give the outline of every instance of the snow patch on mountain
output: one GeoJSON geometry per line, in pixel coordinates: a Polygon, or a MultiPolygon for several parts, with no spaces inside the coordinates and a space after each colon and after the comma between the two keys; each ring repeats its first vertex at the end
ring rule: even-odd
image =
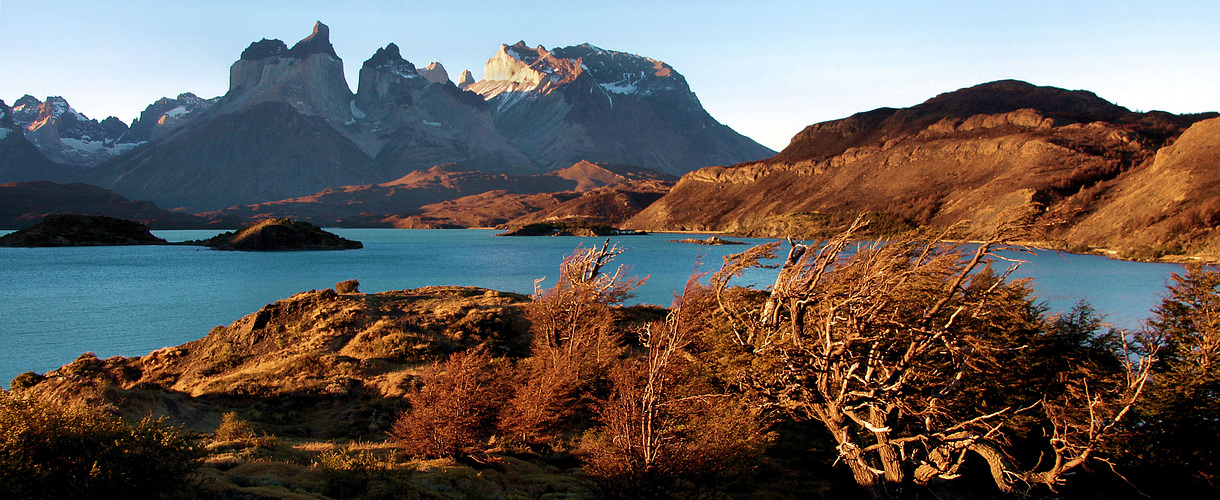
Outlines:
{"type": "Polygon", "coordinates": [[[627,80],[610,83],[601,83],[600,86],[607,91],[616,94],[634,94],[638,92],[639,88],[627,80]]]}
{"type": "Polygon", "coordinates": [[[350,101],[350,110],[353,116],[358,119],[364,119],[368,116],[364,112],[359,109],[356,105],[355,99],[350,101]]]}

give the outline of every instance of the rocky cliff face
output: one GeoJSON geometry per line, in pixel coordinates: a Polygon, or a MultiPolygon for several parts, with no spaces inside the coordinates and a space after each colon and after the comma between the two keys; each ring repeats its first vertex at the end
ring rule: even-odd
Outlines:
{"type": "Polygon", "coordinates": [[[264,39],[249,46],[230,68],[230,89],[217,105],[220,113],[233,113],[266,102],[288,103],[298,112],[307,116],[320,116],[330,124],[339,125],[353,121],[352,101],[353,96],[345,80],[342,63],[329,40],[329,28],[318,21],[310,35],[289,48],[282,41],[264,39]]]}
{"type": "Polygon", "coordinates": [[[100,167],[90,178],[94,184],[123,193],[135,193],[164,207],[204,211],[245,204],[257,200],[275,200],[310,194],[326,187],[366,183],[382,175],[367,155],[321,117],[303,115],[288,103],[267,101],[234,113],[193,124],[190,128],[158,142],[155,147],[141,148],[130,155],[100,167]]]}
{"type": "MultiPolygon", "coordinates": [[[[952,92],[905,110],[881,109],[809,127],[796,136],[787,148],[771,160],[730,167],[710,167],[686,174],[669,194],[640,213],[627,226],[639,229],[721,230],[754,235],[807,237],[820,235],[826,224],[868,211],[890,228],[926,226],[945,227],[967,219],[973,232],[980,233],[1022,210],[1042,228],[1030,238],[1081,246],[1157,246],[1177,240],[1167,232],[1133,231],[1135,223],[1120,224],[1114,197],[1148,185],[1167,185],[1157,172],[1179,172],[1182,164],[1168,158],[1186,158],[1176,146],[1179,134],[1189,140],[1180,147],[1196,152],[1207,133],[1182,134],[1203,116],[1177,116],[1164,113],[1132,113],[1086,92],[1034,86],[1023,82],[1001,81],[952,92]],[[1095,218],[1108,221],[1109,229],[1101,229],[1095,218]]],[[[1161,188],[1166,199],[1202,197],[1203,190],[1161,188]]],[[[1195,165],[1209,164],[1205,154],[1185,162],[1195,165]]],[[[1143,211],[1130,207],[1127,219],[1144,217],[1143,211]]],[[[1212,178],[1201,167],[1195,174],[1212,178]]],[[[1206,131],[1207,121],[1195,125],[1206,131]]]]}
{"type": "Polygon", "coordinates": [[[469,70],[463,70],[459,76],[457,83],[457,85],[460,89],[465,90],[471,85],[476,82],[469,70]]]}
{"type": "Polygon", "coordinates": [[[557,169],[581,160],[630,164],[678,175],[700,166],[736,163],[770,157],[774,152],[716,122],[703,109],[681,75],[666,63],[631,54],[605,50],[587,44],[548,51],[542,46],[532,48],[521,42],[511,46],[503,45],[485,65],[484,79],[467,87],[483,96],[493,106],[496,126],[516,147],[544,168],[557,169]]]}
{"type": "MultiPolygon", "coordinates": [[[[439,164],[454,163],[466,168],[517,173],[537,173],[539,168],[510,144],[494,127],[490,109],[476,94],[461,90],[448,81],[448,77],[434,81],[401,56],[399,49],[395,44],[389,44],[363,64],[360,74],[360,84],[356,97],[359,126],[368,131],[359,138],[365,151],[373,152],[377,162],[383,169],[402,175],[413,170],[426,169],[439,164]]],[[[434,63],[430,74],[445,71],[434,63]]]]}

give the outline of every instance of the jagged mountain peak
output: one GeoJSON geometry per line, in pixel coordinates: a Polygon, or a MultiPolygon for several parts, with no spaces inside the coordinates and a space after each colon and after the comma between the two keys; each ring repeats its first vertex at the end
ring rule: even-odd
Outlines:
{"type": "Polygon", "coordinates": [[[418,70],[420,75],[432,83],[446,84],[450,81],[447,71],[442,64],[436,61],[433,61],[425,67],[418,70]]]}
{"type": "Polygon", "coordinates": [[[501,51],[513,58],[523,62],[526,64],[531,64],[536,61],[545,54],[549,54],[541,44],[536,47],[531,47],[524,41],[522,40],[510,46],[505,44],[501,44],[501,51]]]}
{"type": "Polygon", "coordinates": [[[44,156],[56,162],[77,166],[95,166],[135,146],[134,142],[121,140],[129,126],[117,118],[110,117],[98,122],[73,109],[66,99],[60,96],[48,96],[44,102],[28,94],[19,99],[10,112],[13,128],[19,130],[44,156]]]}
{"type": "Polygon", "coordinates": [[[71,120],[89,120],[84,115],[74,110],[65,98],[58,96],[48,96],[44,102],[28,94],[14,102],[13,110],[18,115],[14,118],[19,122],[29,122],[24,125],[29,125],[49,119],[59,119],[69,115],[71,120]]]}
{"type": "Polygon", "coordinates": [[[362,69],[390,71],[390,72],[404,78],[411,79],[420,77],[419,71],[413,64],[402,57],[399,47],[393,43],[389,43],[386,47],[378,49],[375,54],[363,63],[362,69]]]}
{"type": "Polygon", "coordinates": [[[674,90],[687,91],[689,88],[683,76],[677,72],[669,65],[661,61],[630,53],[603,49],[588,43],[578,45],[553,49],[552,53],[555,57],[581,61],[586,72],[606,91],[621,94],[641,93],[646,94],[662,90],[674,90]]]}
{"type": "Polygon", "coordinates": [[[579,60],[570,60],[554,56],[541,45],[531,49],[523,40],[511,46],[502,44],[499,49],[485,65],[483,82],[510,82],[514,84],[507,87],[493,83],[486,85],[476,85],[478,93],[488,97],[507,91],[531,91],[545,93],[557,86],[575,81],[582,73],[583,69],[579,60]]]}
{"type": "Polygon", "coordinates": [[[329,27],[321,22],[317,21],[311,34],[307,37],[301,40],[290,49],[287,55],[292,57],[303,58],[316,53],[327,54],[337,59],[338,57],[329,39],[329,27]]]}
{"type": "Polygon", "coordinates": [[[241,53],[240,60],[259,60],[271,57],[276,57],[284,55],[288,50],[287,45],[282,41],[278,39],[270,39],[264,38],[258,41],[253,42],[241,53]]]}
{"type": "Polygon", "coordinates": [[[133,121],[127,132],[122,138],[122,142],[141,142],[164,137],[199,117],[217,103],[221,98],[203,99],[192,93],[187,92],[179,94],[176,98],[163,97],[146,107],[137,119],[133,121]]]}
{"type": "Polygon", "coordinates": [[[329,40],[329,28],[319,21],[315,25],[311,34],[298,42],[290,49],[282,40],[264,38],[249,45],[242,53],[240,57],[241,60],[260,60],[272,57],[288,57],[303,59],[314,53],[326,54],[338,59],[338,56],[329,40]]]}
{"type": "Polygon", "coordinates": [[[457,82],[457,86],[461,89],[465,90],[469,86],[475,82],[475,81],[471,73],[468,69],[464,69],[460,74],[457,82]]]}
{"type": "Polygon", "coordinates": [[[20,98],[15,101],[12,107],[15,109],[27,106],[38,106],[42,104],[42,101],[31,95],[25,94],[20,98]]]}

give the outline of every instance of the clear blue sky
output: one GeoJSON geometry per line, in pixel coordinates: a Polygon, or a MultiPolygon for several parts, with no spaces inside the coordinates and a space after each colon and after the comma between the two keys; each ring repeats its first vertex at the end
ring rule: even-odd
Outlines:
{"type": "Polygon", "coordinates": [[[344,63],[350,88],[356,88],[358,67],[381,46],[394,41],[417,67],[439,60],[454,78],[466,67],[479,79],[483,64],[502,43],[524,42],[549,48],[584,43],[664,60],[685,76],[707,110],[720,121],[776,150],[804,126],[883,106],[907,107],[940,93],[993,80],[1011,78],[1042,85],[1088,90],[1135,111],[1157,109],[1180,113],[1220,110],[1220,1],[1046,1],[1002,2],[958,1],[676,1],[528,2],[292,1],[0,0],[0,98],[10,104],[23,94],[64,96],[77,110],[94,119],[114,115],[128,122],[155,99],[188,91],[209,98],[227,91],[229,67],[248,44],[261,38],[279,38],[290,44],[308,35],[315,19],[330,25],[334,47],[344,63]]]}

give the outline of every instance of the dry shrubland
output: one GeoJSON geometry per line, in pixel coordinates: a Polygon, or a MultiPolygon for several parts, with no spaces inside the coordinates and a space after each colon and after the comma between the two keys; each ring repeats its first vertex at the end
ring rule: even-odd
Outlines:
{"type": "MultiPolygon", "coordinates": [[[[198,343],[156,353],[139,362],[85,356],[49,376],[23,375],[2,401],[7,432],[0,478],[22,474],[17,451],[37,448],[29,436],[57,436],[98,424],[113,436],[162,436],[162,445],[122,438],[113,442],[141,451],[131,457],[163,457],[171,478],[189,473],[201,442],[157,420],[132,425],[82,406],[40,407],[20,394],[87,395],[93,403],[115,400],[211,415],[207,465],[196,472],[211,490],[283,498],[308,495],[336,498],[539,497],[551,494],[573,498],[900,497],[1058,496],[1071,497],[1205,496],[1215,490],[1220,352],[1220,271],[1196,267],[1175,279],[1147,328],[1139,332],[1114,330],[1086,304],[1053,316],[1032,296],[1028,281],[1010,279],[1019,261],[997,257],[1002,235],[970,248],[943,244],[943,235],[914,235],[871,244],[855,241],[864,224],[858,219],[836,237],[815,243],[764,244],[727,257],[716,272],[694,275],[669,309],[622,306],[642,281],[613,264],[617,246],[580,247],[562,262],[559,282],[525,300],[488,291],[455,288],[363,295],[314,292],[269,306],[198,343]],[[735,285],[736,278],[760,265],[780,268],[774,285],[762,290],[735,285]],[[385,435],[385,442],[299,441],[313,425],[364,439],[385,435]],[[171,386],[205,392],[195,397],[156,388],[171,386]],[[69,417],[15,417],[21,412],[69,417]],[[264,428],[297,434],[274,438],[264,428]]],[[[75,470],[62,472],[74,482],[97,475],[75,470]]]]}

